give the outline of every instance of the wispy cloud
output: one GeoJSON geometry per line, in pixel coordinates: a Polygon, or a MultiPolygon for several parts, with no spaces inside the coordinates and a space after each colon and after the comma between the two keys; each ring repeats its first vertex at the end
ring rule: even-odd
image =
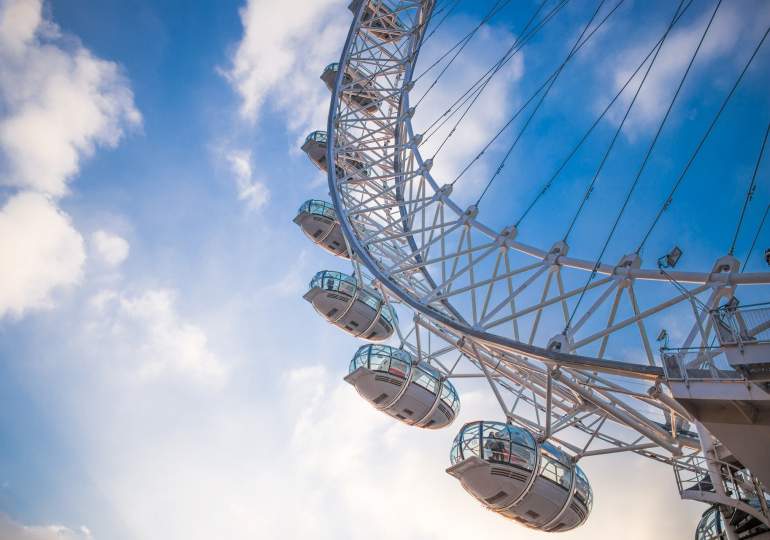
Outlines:
{"type": "Polygon", "coordinates": [[[111,361],[128,373],[134,375],[141,381],[155,381],[169,376],[185,378],[212,388],[220,388],[227,379],[227,369],[221,359],[209,349],[207,336],[203,328],[186,320],[177,310],[174,292],[168,289],[146,289],[134,294],[123,291],[104,290],[92,296],[90,320],[86,324],[87,332],[81,337],[89,342],[99,343],[103,350],[110,350],[111,361]]]}
{"type": "Polygon", "coordinates": [[[116,146],[126,129],[140,125],[141,115],[134,106],[132,92],[118,65],[95,56],[72,36],[63,34],[55,23],[44,18],[42,0],[4,0],[0,5],[0,157],[0,184],[13,188],[16,193],[11,195],[0,212],[1,243],[0,272],[0,317],[7,313],[19,315],[28,310],[51,306],[53,290],[73,285],[79,281],[85,259],[84,242],[68,215],[58,208],[57,200],[68,193],[68,183],[77,175],[82,160],[91,156],[98,146],[116,146]]]}
{"type": "Polygon", "coordinates": [[[126,127],[139,126],[142,117],[134,105],[132,92],[118,65],[95,56],[70,36],[64,36],[53,22],[43,18],[41,1],[6,0],[0,8],[0,77],[0,96],[4,113],[0,121],[0,149],[7,159],[0,176],[3,184],[42,192],[58,197],[66,194],[67,184],[77,173],[82,159],[91,156],[98,146],[114,147],[120,140],[126,127]]]}
{"type": "Polygon", "coordinates": [[[118,267],[128,256],[130,248],[129,243],[119,235],[102,230],[96,230],[91,237],[91,242],[94,250],[101,262],[110,267],[118,267]]]}
{"type": "MultiPolygon", "coordinates": [[[[432,173],[440,184],[451,182],[508,119],[518,101],[517,83],[525,73],[525,54],[521,51],[495,74],[456,131],[450,138],[436,159],[432,173]]],[[[498,61],[504,49],[500,44],[509,44],[515,42],[515,36],[502,26],[484,26],[448,69],[418,108],[415,118],[415,126],[419,133],[437,119],[461,96],[498,61]]],[[[452,36],[462,35],[463,31],[458,30],[449,35],[440,33],[433,36],[422,52],[417,73],[421,73],[454,44],[452,36]]],[[[488,179],[489,170],[485,163],[479,162],[456,185],[460,195],[475,194],[478,186],[488,179]]],[[[424,158],[432,157],[462,113],[453,116],[438,133],[421,146],[421,150],[424,158]]],[[[413,100],[420,98],[440,73],[448,60],[444,61],[423,77],[413,91],[413,100]]],[[[450,28],[458,23],[451,19],[446,22],[450,28]]]]}
{"type": "Polygon", "coordinates": [[[269,201],[270,193],[265,183],[254,178],[252,162],[252,153],[248,150],[230,150],[226,152],[225,157],[231,172],[234,178],[239,200],[243,201],[251,210],[258,210],[264,206],[269,201]]]}
{"type": "Polygon", "coordinates": [[[337,60],[350,19],[350,14],[344,11],[345,4],[338,0],[303,0],[296,2],[275,3],[268,0],[249,0],[240,12],[243,29],[243,36],[236,48],[229,67],[223,72],[241,98],[241,112],[243,117],[252,122],[257,120],[263,107],[268,103],[287,115],[289,130],[303,134],[306,130],[324,127],[329,95],[319,78],[324,65],[337,60]]]}
{"type": "MultiPolygon", "coordinates": [[[[628,119],[625,132],[631,137],[656,126],[668,105],[705,29],[713,8],[708,8],[702,13],[688,21],[686,17],[672,30],[660,52],[628,119]]],[[[737,65],[748,58],[749,47],[753,48],[754,43],[750,43],[763,29],[770,15],[767,4],[756,4],[752,8],[732,3],[723,3],[717,14],[688,77],[689,85],[685,87],[685,92],[697,86],[695,80],[702,71],[712,69],[724,70],[728,66],[729,78],[737,76],[737,65]],[[743,51],[732,59],[728,57],[739,50],[743,51]],[[737,47],[743,42],[747,47],[737,47]]],[[[638,64],[646,55],[656,39],[647,34],[643,43],[633,42],[607,57],[609,64],[599,68],[604,73],[609,72],[614,85],[613,92],[621,88],[638,64]]],[[[646,66],[637,75],[608,115],[611,122],[619,123],[645,71],[646,66]]],[[[600,95],[595,108],[602,109],[607,101],[606,95],[600,95]]],[[[713,80],[723,81],[725,77],[718,75],[713,80]]],[[[660,33],[666,25],[660,25],[660,33]]]]}
{"type": "Polygon", "coordinates": [[[90,540],[93,538],[88,528],[82,525],[77,531],[61,525],[26,526],[18,523],[10,519],[7,515],[0,513],[0,537],[4,540],[90,540]]]}
{"type": "Polygon", "coordinates": [[[19,317],[29,310],[51,307],[54,290],[74,285],[80,281],[85,257],[84,241],[72,225],[70,218],[64,213],[48,198],[36,193],[24,192],[11,197],[0,210],[0,318],[8,314],[19,317]]]}

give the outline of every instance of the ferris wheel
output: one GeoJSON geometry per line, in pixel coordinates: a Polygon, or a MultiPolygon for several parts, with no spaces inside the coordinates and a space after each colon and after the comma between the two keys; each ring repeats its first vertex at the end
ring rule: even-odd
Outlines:
{"type": "Polygon", "coordinates": [[[737,214],[722,226],[735,228],[730,248],[685,270],[686,252],[672,241],[663,253],[649,253],[649,244],[662,245],[661,225],[689,188],[688,175],[740,99],[742,86],[767,60],[769,20],[744,51],[737,52],[737,65],[715,92],[714,104],[667,171],[662,193],[645,207],[652,212],[620,231],[658,153],[662,134],[672,130],[682,97],[721,14],[722,1],[681,0],[664,17],[658,32],[600,107],[583,104],[594,116],[548,148],[557,158],[515,216],[508,197],[526,198],[517,192],[492,198],[506,181],[505,167],[550,105],[582,53],[602,54],[593,46],[605,27],[623,14],[625,0],[598,0],[571,7],[568,0],[542,0],[524,7],[496,0],[463,35],[444,37],[445,48],[434,45],[461,0],[357,0],[350,4],[353,20],[340,58],[320,75],[332,93],[327,129],[310,133],[301,148],[328,176],[330,200],[311,199],[303,204],[294,220],[313,242],[353,268],[349,271],[323,270],[315,275],[304,298],[329,322],[366,342],[352,353],[347,378],[363,398],[394,419],[416,427],[438,429],[451,425],[460,410],[459,380],[482,380],[501,413],[458,427],[446,470],[481,504],[530,528],[553,532],[571,530],[588,520],[594,496],[580,460],[625,451],[672,466],[680,497],[709,504],[696,530],[696,538],[770,538],[770,256],[762,233],[770,204],[750,231],[745,215],[763,201],[751,201],[770,164],[764,155],[770,126],[766,117],[760,137],[744,137],[753,154],[737,214]],[[491,127],[475,154],[448,178],[439,177],[447,143],[457,136],[498,79],[556,23],[568,37],[563,47],[552,47],[530,87],[501,124],[491,127]],[[624,131],[644,89],[655,77],[661,52],[686,21],[698,30],[687,60],[669,80],[670,90],[649,137],[636,139],[637,159],[627,163],[619,200],[596,205],[611,160],[622,151],[624,131]],[[434,101],[453,63],[461,61],[470,44],[494,18],[515,11],[522,25],[463,86],[444,89],[452,98],[437,109],[434,101]],[[557,201],[550,195],[584,153],[585,183],[567,200],[557,201]],[[553,226],[534,234],[526,228],[538,211],[553,215],[553,226]],[[579,242],[573,240],[592,211],[606,218],[579,242]],[[463,182],[474,173],[484,181],[465,191],[463,182]],[[613,261],[618,242],[630,242],[613,261]],[[736,239],[751,247],[737,252],[736,239]],[[428,61],[420,61],[426,48],[432,48],[428,61]],[[581,245],[574,256],[569,244],[581,245]]]}

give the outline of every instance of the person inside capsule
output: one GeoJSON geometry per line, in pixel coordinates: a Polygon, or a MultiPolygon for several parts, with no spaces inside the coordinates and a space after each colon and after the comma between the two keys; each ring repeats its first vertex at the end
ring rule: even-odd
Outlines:
{"type": "Polygon", "coordinates": [[[485,457],[494,461],[507,462],[506,449],[506,445],[499,432],[491,432],[485,442],[485,449],[489,451],[485,453],[485,457]]]}
{"type": "Polygon", "coordinates": [[[455,439],[450,455],[451,466],[446,471],[459,480],[463,488],[488,508],[531,528],[547,531],[564,531],[572,529],[584,523],[590,514],[592,503],[592,492],[586,476],[567,453],[547,441],[539,442],[529,430],[506,423],[490,421],[474,421],[463,426],[455,439]]]}

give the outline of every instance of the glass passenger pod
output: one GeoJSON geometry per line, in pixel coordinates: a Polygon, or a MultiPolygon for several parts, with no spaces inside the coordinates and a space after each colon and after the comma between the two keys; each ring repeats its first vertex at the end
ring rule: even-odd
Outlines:
{"type": "Polygon", "coordinates": [[[560,449],[547,442],[539,444],[527,429],[499,422],[477,421],[465,424],[456,437],[450,454],[451,465],[446,471],[458,479],[465,490],[490,509],[532,528],[545,531],[568,531],[585,522],[591,510],[593,497],[590,485],[583,471],[560,449]]]}
{"type": "Polygon", "coordinates": [[[724,528],[722,516],[718,506],[712,506],[704,512],[697,526],[695,536],[695,540],[725,540],[728,538],[724,528]]]}
{"type": "MultiPolygon", "coordinates": [[[[342,99],[355,109],[360,109],[367,113],[372,114],[376,113],[379,109],[377,92],[372,89],[372,84],[371,77],[366,76],[358,70],[348,65],[342,81],[342,99]]],[[[325,68],[320,78],[322,79],[331,92],[333,90],[337,75],[339,71],[339,63],[332,63],[325,68]]]]}
{"type": "MultiPolygon", "coordinates": [[[[369,169],[356,151],[339,157],[336,164],[336,172],[338,180],[355,181],[361,181],[367,179],[370,175],[369,169]]],[[[327,155],[327,147],[328,141],[327,132],[318,130],[309,134],[306,138],[301,148],[312,162],[324,172],[328,172],[327,155]]]]}
{"type": "MultiPolygon", "coordinates": [[[[731,537],[727,530],[729,522],[735,534],[735,538],[742,540],[770,540],[770,529],[753,516],[747,514],[739,509],[731,508],[727,506],[711,505],[702,515],[695,532],[695,540],[727,540],[731,537]]],[[[761,507],[757,498],[743,500],[761,512],[761,507]]]]}
{"type": "Polygon", "coordinates": [[[451,382],[442,378],[439,372],[426,363],[417,363],[409,352],[385,345],[368,344],[359,348],[351,361],[345,381],[354,386],[359,394],[377,408],[406,424],[431,429],[438,429],[449,425],[458,414],[460,404],[458,394],[451,382]]]}
{"type": "Polygon", "coordinates": [[[332,204],[325,201],[312,199],[303,203],[293,221],[298,225],[309,239],[332,254],[344,258],[350,258],[338,218],[335,210],[332,204]]]}
{"type": "Polygon", "coordinates": [[[310,290],[302,297],[312,304],[316,311],[328,321],[354,336],[373,341],[381,341],[391,337],[398,322],[396,314],[384,301],[379,293],[366,287],[359,286],[354,277],[340,272],[332,271],[319,271],[310,282],[310,290]]]}
{"type": "Polygon", "coordinates": [[[383,41],[390,41],[398,39],[404,34],[406,30],[399,20],[397,14],[382,0],[353,0],[349,5],[349,10],[355,14],[362,1],[366,3],[361,21],[362,27],[366,32],[383,41]]]}

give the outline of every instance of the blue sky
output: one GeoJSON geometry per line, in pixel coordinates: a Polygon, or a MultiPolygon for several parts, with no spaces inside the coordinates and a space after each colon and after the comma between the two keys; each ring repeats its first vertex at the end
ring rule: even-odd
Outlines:
{"type": "MultiPolygon", "coordinates": [[[[317,76],[338,54],[351,18],[344,2],[328,0],[201,2],[0,0],[0,537],[9,539],[336,538],[460,538],[485,532],[517,538],[539,537],[481,508],[444,472],[455,427],[435,433],[417,433],[373,411],[341,380],[357,342],[320,321],[300,296],[318,268],[346,269],[344,264],[310,245],[290,221],[301,201],[325,197],[325,179],[297,149],[307,130],[324,126],[329,93],[317,76]]],[[[671,16],[673,4],[631,2],[564,75],[542,120],[536,123],[483,204],[499,201],[487,213],[495,227],[509,224],[613,89],[612,85],[671,16]]],[[[736,103],[650,243],[649,261],[668,249],[674,236],[685,249],[684,267],[701,268],[725,252],[770,109],[767,94],[770,58],[767,45],[757,58],[736,103]]],[[[609,253],[610,261],[628,250],[697,137],[770,20],[765,4],[735,0],[724,3],[722,23],[671,126],[609,253]]],[[[590,521],[569,538],[610,538],[622,526],[630,538],[680,538],[691,533],[704,506],[679,501],[670,469],[623,456],[584,462],[598,499],[590,521]]],[[[448,175],[465,162],[565,52],[563,35],[572,35],[588,15],[585,6],[570,4],[561,18],[499,78],[437,169],[448,175]]],[[[613,214],[599,209],[615,208],[654,123],[662,99],[650,94],[644,114],[635,119],[590,203],[596,205],[575,233],[573,249],[590,259],[613,214]]],[[[495,55],[491,45],[511,39],[526,14],[508,9],[479,35],[451,72],[444,93],[418,111],[416,122],[426,121],[495,55]]],[[[553,219],[568,216],[595,165],[598,142],[520,231],[528,242],[550,245],[564,231],[553,219]]],[[[712,3],[696,0],[665,60],[676,71],[712,3]]],[[[487,8],[464,1],[425,52],[440,51],[487,8]]],[[[464,407],[458,423],[497,413],[489,392],[470,384],[460,386],[464,407]]],[[[770,195],[767,168],[763,171],[736,254],[741,258],[770,195]]],[[[472,201],[494,164],[489,162],[458,188],[458,196],[472,201]]],[[[612,118],[597,134],[606,141],[614,126],[612,118]]],[[[750,264],[761,269],[758,251],[750,264]]]]}

